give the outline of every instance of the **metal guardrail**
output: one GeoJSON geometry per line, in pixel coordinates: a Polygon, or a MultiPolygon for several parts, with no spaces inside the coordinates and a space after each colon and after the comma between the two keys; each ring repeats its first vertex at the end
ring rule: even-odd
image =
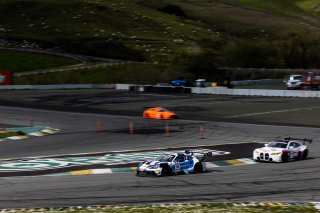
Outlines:
{"type": "Polygon", "coordinates": [[[148,92],[152,91],[157,92],[176,92],[181,93],[204,94],[227,95],[255,96],[278,97],[293,97],[320,98],[320,91],[293,90],[276,90],[254,89],[234,89],[223,87],[178,87],[183,89],[177,89],[177,87],[170,86],[162,87],[152,86],[157,89],[150,90],[150,86],[131,84],[116,84],[116,89],[121,90],[128,90],[140,92],[148,92]]]}
{"type": "Polygon", "coordinates": [[[283,80],[285,79],[260,79],[258,80],[247,80],[235,81],[231,81],[231,85],[237,86],[244,85],[256,85],[273,84],[278,84],[283,83],[283,80]]]}
{"type": "Polygon", "coordinates": [[[112,89],[116,88],[115,84],[60,84],[58,85],[6,85],[0,86],[0,90],[43,90],[62,89],[112,89]]]}
{"type": "Polygon", "coordinates": [[[0,90],[40,90],[63,89],[107,89],[128,90],[142,92],[180,93],[204,94],[227,95],[257,96],[276,97],[291,97],[320,98],[320,91],[293,90],[275,90],[253,89],[232,89],[224,87],[181,87],[159,86],[148,85],[126,84],[62,84],[58,85],[14,85],[0,86],[0,90]]]}

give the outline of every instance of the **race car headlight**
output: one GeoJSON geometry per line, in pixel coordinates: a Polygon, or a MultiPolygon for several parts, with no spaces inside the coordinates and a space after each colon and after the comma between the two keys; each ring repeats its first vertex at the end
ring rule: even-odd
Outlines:
{"type": "Polygon", "coordinates": [[[161,166],[159,165],[161,164],[157,163],[151,167],[154,169],[159,168],[161,166]]]}
{"type": "Polygon", "coordinates": [[[277,155],[281,155],[283,153],[279,152],[275,152],[270,155],[276,156],[277,155]]]}
{"type": "Polygon", "coordinates": [[[260,154],[258,153],[260,152],[255,150],[254,153],[256,154],[260,154]]]}

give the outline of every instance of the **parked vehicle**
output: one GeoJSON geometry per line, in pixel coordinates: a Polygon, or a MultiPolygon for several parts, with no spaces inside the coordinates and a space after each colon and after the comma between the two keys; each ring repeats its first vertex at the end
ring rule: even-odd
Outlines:
{"type": "Polygon", "coordinates": [[[320,75],[316,75],[312,72],[310,72],[306,75],[302,75],[298,74],[294,75],[290,75],[288,79],[286,80],[285,80],[287,87],[287,89],[295,89],[314,90],[319,90],[320,88],[320,75]]]}
{"type": "Polygon", "coordinates": [[[171,83],[172,86],[186,86],[188,82],[186,79],[174,79],[176,80],[172,80],[171,83]]]}

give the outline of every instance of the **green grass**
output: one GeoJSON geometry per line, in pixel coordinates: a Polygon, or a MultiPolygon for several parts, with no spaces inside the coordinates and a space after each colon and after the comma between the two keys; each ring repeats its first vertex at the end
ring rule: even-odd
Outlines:
{"type": "Polygon", "coordinates": [[[257,10],[258,9],[268,12],[285,15],[294,15],[294,12],[296,15],[301,14],[305,14],[305,12],[298,7],[297,6],[294,1],[290,0],[280,0],[282,1],[274,0],[270,0],[266,1],[262,0],[226,0],[225,2],[231,2],[235,5],[239,5],[253,9],[257,10]]]}
{"type": "Polygon", "coordinates": [[[169,81],[162,65],[144,64],[138,64],[128,63],[130,64],[108,66],[96,68],[62,72],[32,75],[15,77],[15,84],[21,85],[38,84],[101,84],[120,83],[118,82],[127,83],[150,83],[165,82],[169,81]]]}
{"type": "MultiPolygon", "coordinates": [[[[37,43],[47,47],[57,46],[64,50],[82,53],[97,54],[101,56],[113,56],[119,59],[119,54],[111,54],[116,50],[99,49],[99,45],[94,45],[97,41],[106,43],[113,41],[119,42],[129,49],[141,52],[145,60],[149,62],[168,62],[174,54],[183,50],[193,51],[202,46],[211,45],[215,46],[223,44],[229,39],[242,37],[248,39],[259,37],[272,36],[284,30],[293,29],[302,29],[307,30],[320,27],[320,19],[307,10],[300,9],[314,2],[310,1],[299,1],[297,6],[293,0],[223,0],[215,1],[211,0],[205,1],[160,0],[126,0],[120,1],[116,0],[100,1],[70,0],[61,1],[49,0],[35,0],[29,1],[12,0],[0,2],[0,38],[19,41],[25,40],[37,43]],[[157,11],[157,8],[166,6],[168,4],[173,4],[178,6],[186,13],[186,17],[178,17],[157,11]]],[[[124,53],[130,58],[134,58],[131,51],[124,53]]]]}
{"type": "Polygon", "coordinates": [[[9,130],[1,128],[0,129],[0,139],[3,138],[5,138],[13,136],[24,135],[24,133],[19,131],[19,132],[9,130]]]}
{"type": "MultiPolygon", "coordinates": [[[[128,206],[93,207],[87,208],[78,208],[54,209],[50,210],[40,209],[34,212],[41,212],[45,213],[48,212],[55,213],[53,212],[70,213],[87,213],[91,212],[108,213],[137,213],[135,212],[144,213],[151,213],[155,212],[164,213],[190,213],[194,212],[201,213],[210,213],[208,212],[223,213],[229,212],[236,213],[290,213],[294,212],[305,213],[314,213],[318,212],[312,205],[292,206],[275,207],[267,206],[253,206],[255,207],[234,206],[227,204],[213,204],[181,205],[171,204],[173,205],[155,206],[146,205],[128,206]]],[[[26,212],[29,210],[20,210],[22,211],[17,210],[12,212],[26,212]]]]}
{"type": "MultiPolygon", "coordinates": [[[[80,54],[134,61],[145,62],[156,66],[146,66],[149,70],[136,66],[122,68],[102,68],[63,73],[22,77],[15,79],[16,83],[30,84],[51,83],[105,83],[139,81],[146,81],[153,82],[159,80],[164,81],[170,79],[167,72],[158,68],[156,64],[169,64],[174,57],[182,52],[198,52],[207,48],[219,52],[222,63],[216,66],[229,66],[223,63],[228,57],[224,55],[224,48],[232,41],[240,42],[245,40],[254,41],[265,40],[271,43],[282,39],[286,32],[294,30],[307,33],[312,32],[317,38],[320,31],[320,17],[310,7],[317,4],[316,0],[210,0],[203,1],[167,0],[72,0],[59,1],[53,0],[11,0],[0,2],[0,46],[8,46],[39,45],[45,48],[57,47],[63,51],[80,54]],[[180,7],[186,15],[182,17],[171,15],[157,10],[170,4],[180,7]]],[[[0,52],[0,69],[19,71],[25,71],[68,65],[78,63],[68,59],[51,57],[44,55],[4,54],[0,52]]]]}
{"type": "Polygon", "coordinates": [[[313,11],[315,8],[315,6],[318,6],[318,10],[320,9],[319,6],[320,6],[320,2],[317,0],[297,0],[296,2],[296,6],[297,5],[303,9],[307,11],[313,11]]]}
{"type": "Polygon", "coordinates": [[[6,70],[10,71],[21,72],[39,69],[43,69],[47,68],[63,66],[72,65],[80,63],[79,61],[73,59],[55,56],[40,54],[26,53],[22,52],[4,51],[0,51],[0,70],[6,70]]]}
{"type": "MultiPolygon", "coordinates": [[[[14,39],[24,39],[44,44],[56,45],[64,47],[68,49],[80,48],[81,45],[75,45],[71,46],[74,42],[79,41],[87,43],[106,39],[108,41],[117,41],[122,43],[129,47],[140,50],[149,55],[148,49],[156,53],[163,47],[167,48],[169,54],[172,49],[179,49],[179,46],[188,46],[190,42],[200,38],[199,35],[194,33],[197,23],[186,23],[178,18],[173,16],[158,12],[135,3],[135,1],[122,1],[123,3],[115,0],[107,1],[89,2],[81,0],[77,1],[73,0],[63,1],[42,1],[36,0],[28,2],[23,2],[16,0],[1,2],[0,13],[0,19],[4,28],[8,29],[8,32],[3,32],[2,37],[14,39]],[[181,38],[187,41],[182,45],[173,41],[181,38]],[[170,50],[167,44],[168,40],[170,43],[170,50]],[[16,11],[12,15],[12,11],[16,11]]],[[[157,56],[155,60],[160,60],[165,57],[161,54],[154,54],[157,56]]],[[[200,29],[202,35],[206,37],[211,36],[205,33],[204,29],[200,29]]]]}

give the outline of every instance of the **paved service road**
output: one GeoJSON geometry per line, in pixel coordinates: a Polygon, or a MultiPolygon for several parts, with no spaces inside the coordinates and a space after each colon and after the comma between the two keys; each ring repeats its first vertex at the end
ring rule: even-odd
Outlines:
{"type": "Polygon", "coordinates": [[[28,125],[30,116],[36,124],[61,129],[60,133],[48,136],[17,141],[6,141],[0,143],[1,158],[17,158],[48,155],[59,155],[77,153],[156,148],[178,146],[191,146],[249,142],[267,142],[278,136],[302,137],[313,138],[314,142],[310,147],[310,156],[307,160],[287,163],[263,163],[241,166],[219,167],[208,173],[193,175],[183,175],[155,178],[136,177],[133,173],[122,173],[103,175],[63,176],[11,177],[1,177],[0,208],[83,205],[184,201],[319,201],[320,192],[319,145],[320,128],[307,127],[320,125],[316,109],[319,99],[285,99],[294,104],[296,108],[305,106],[305,110],[271,113],[233,118],[227,118],[233,116],[271,111],[280,111],[286,104],[279,98],[207,96],[193,97],[184,95],[164,94],[111,93],[110,91],[86,91],[73,91],[58,92],[54,91],[29,93],[25,91],[6,92],[0,95],[0,104],[5,105],[11,104],[17,106],[21,100],[20,108],[5,106],[0,107],[2,124],[19,126],[28,125]],[[182,114],[184,119],[170,122],[171,131],[169,138],[165,136],[164,127],[166,123],[160,121],[144,120],[140,117],[142,105],[157,105],[162,102],[182,114]],[[205,125],[205,139],[199,139],[199,124],[205,125]],[[129,134],[129,121],[135,122],[135,134],[129,134]],[[96,121],[101,121],[103,132],[96,132],[96,121]],[[205,110],[191,110],[191,108],[180,108],[189,103],[189,107],[199,107],[205,110]],[[297,123],[291,116],[291,112],[295,112],[297,123]],[[265,125],[256,123],[274,123],[278,125],[265,125]],[[224,119],[231,122],[216,122],[224,119]],[[60,111],[47,110],[55,108],[60,111]],[[216,106],[217,112],[211,107],[216,106]],[[111,112],[115,115],[106,115],[111,112]],[[36,107],[44,109],[31,109],[36,107]]]}

